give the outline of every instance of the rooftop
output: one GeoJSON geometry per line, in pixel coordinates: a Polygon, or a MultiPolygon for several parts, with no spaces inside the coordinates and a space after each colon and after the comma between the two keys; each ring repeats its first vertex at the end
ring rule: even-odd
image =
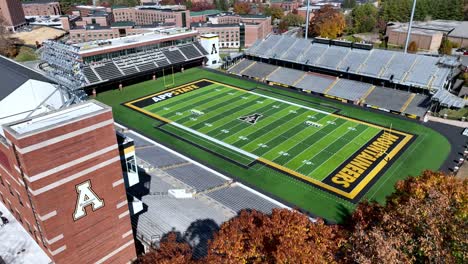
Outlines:
{"type": "MultiPolygon", "coordinates": [[[[431,35],[443,33],[448,33],[449,36],[458,37],[468,38],[468,21],[440,20],[432,20],[430,21],[415,21],[412,27],[413,32],[421,34],[431,35]]],[[[408,27],[408,23],[390,22],[388,27],[394,28],[394,30],[401,32],[407,32],[408,27]]]]}
{"type": "Polygon", "coordinates": [[[41,74],[31,69],[27,68],[20,64],[14,61],[0,55],[0,79],[2,84],[0,90],[0,101],[7,96],[28,80],[33,79],[40,81],[52,83],[52,81],[41,74]]]}
{"type": "Polygon", "coordinates": [[[180,28],[171,28],[167,29],[159,29],[152,32],[129,36],[111,39],[103,41],[95,41],[73,44],[75,47],[79,47],[80,49],[79,53],[83,55],[94,52],[103,50],[112,49],[118,47],[123,47],[127,46],[131,44],[142,44],[147,42],[151,42],[159,40],[163,40],[168,38],[172,38],[175,36],[181,36],[194,34],[197,32],[193,30],[184,29],[180,28]]]}
{"type": "Polygon", "coordinates": [[[84,116],[100,113],[104,110],[109,110],[109,107],[101,103],[94,100],[91,100],[86,102],[79,104],[74,105],[64,109],[53,112],[48,113],[31,118],[20,120],[9,124],[5,124],[4,127],[10,131],[20,135],[26,134],[38,131],[47,130],[47,129],[56,128],[56,127],[78,119],[84,116]]]}
{"type": "Polygon", "coordinates": [[[223,12],[223,11],[215,9],[209,9],[211,10],[196,11],[192,11],[190,12],[190,16],[196,16],[209,15],[213,15],[218,14],[223,12]]]}

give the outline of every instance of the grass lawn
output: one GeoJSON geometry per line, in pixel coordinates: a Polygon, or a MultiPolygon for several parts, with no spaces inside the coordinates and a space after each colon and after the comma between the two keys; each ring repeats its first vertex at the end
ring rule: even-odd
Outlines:
{"type": "Polygon", "coordinates": [[[307,181],[308,177],[313,182],[325,182],[328,175],[333,174],[334,169],[363,147],[383,129],[372,125],[366,125],[366,122],[393,129],[413,134],[415,138],[401,155],[394,157],[395,161],[371,187],[363,189],[363,198],[383,202],[392,191],[395,182],[410,175],[417,175],[424,169],[438,170],[451,150],[447,140],[436,132],[417,123],[364,110],[340,103],[279,89],[195,68],[175,75],[175,87],[204,78],[222,83],[212,83],[207,87],[186,93],[158,103],[138,106],[147,113],[140,113],[122,104],[127,102],[165,90],[162,78],[127,87],[122,91],[115,90],[99,94],[97,99],[113,107],[115,120],[134,129],[189,156],[213,167],[263,191],[328,220],[340,222],[347,213],[353,210],[355,204],[348,199],[307,181]],[[252,113],[258,114],[255,126],[238,118],[245,117],[251,118],[252,113]],[[307,178],[293,177],[287,171],[292,171],[307,178]],[[338,115],[326,115],[338,108],[338,115]],[[343,118],[339,115],[358,119],[364,122],[343,118]],[[231,89],[228,85],[245,89],[241,90],[231,89]],[[258,157],[266,162],[252,162],[258,157]],[[220,157],[228,157],[235,162],[220,157]],[[160,120],[174,122],[169,124],[160,120]],[[162,119],[153,118],[151,114],[162,119]]]}

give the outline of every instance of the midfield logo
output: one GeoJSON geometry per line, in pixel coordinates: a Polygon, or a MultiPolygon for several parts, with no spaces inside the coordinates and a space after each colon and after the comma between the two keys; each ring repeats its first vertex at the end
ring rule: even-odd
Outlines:
{"type": "Polygon", "coordinates": [[[240,120],[246,122],[250,124],[255,124],[263,115],[257,113],[253,114],[237,118],[240,120]]]}

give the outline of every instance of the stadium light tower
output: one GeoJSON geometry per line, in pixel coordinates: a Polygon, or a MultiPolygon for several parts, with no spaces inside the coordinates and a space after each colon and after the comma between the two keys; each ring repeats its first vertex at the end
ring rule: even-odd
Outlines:
{"type": "Polygon", "coordinates": [[[307,5],[306,16],[306,20],[305,35],[305,39],[309,38],[308,37],[308,31],[310,15],[310,0],[307,0],[307,5]]]}
{"type": "Polygon", "coordinates": [[[411,30],[413,22],[413,19],[415,11],[416,4],[417,0],[413,0],[413,6],[412,8],[410,20],[408,28],[407,36],[406,41],[405,48],[404,52],[407,53],[407,51],[411,34],[411,30]]]}

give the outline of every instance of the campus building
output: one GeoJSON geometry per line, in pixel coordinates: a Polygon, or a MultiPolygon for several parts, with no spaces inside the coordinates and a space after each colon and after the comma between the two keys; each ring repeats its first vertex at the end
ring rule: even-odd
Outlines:
{"type": "Polygon", "coordinates": [[[22,8],[21,2],[18,0],[0,0],[0,16],[4,18],[3,19],[5,23],[8,30],[13,31],[25,25],[26,25],[25,16],[25,15],[22,8]]]}
{"type": "Polygon", "coordinates": [[[114,8],[112,12],[113,12],[114,18],[116,22],[131,21],[138,25],[152,25],[156,23],[174,23],[178,27],[188,27],[190,24],[190,11],[186,10],[185,6],[179,5],[169,5],[163,6],[147,5],[142,6],[114,8]]]}
{"type": "MultiPolygon", "coordinates": [[[[443,38],[447,37],[451,42],[455,43],[460,47],[468,47],[468,22],[464,21],[434,20],[433,21],[417,22],[413,23],[410,42],[414,41],[419,49],[433,52],[437,52],[441,44],[443,38]]],[[[406,42],[408,27],[408,23],[391,22],[387,24],[386,35],[388,38],[388,44],[396,46],[404,46],[406,42]]]]}
{"type": "Polygon", "coordinates": [[[220,48],[238,48],[249,47],[254,44],[258,40],[263,39],[272,32],[271,17],[267,17],[260,15],[245,15],[241,16],[231,13],[222,13],[208,16],[208,22],[204,23],[192,23],[192,29],[196,30],[201,34],[215,34],[219,36],[220,48]]]}
{"type": "Polygon", "coordinates": [[[57,16],[62,14],[62,13],[59,1],[47,0],[32,0],[34,1],[23,2],[22,5],[23,11],[26,17],[27,16],[57,16]]]}
{"type": "Polygon", "coordinates": [[[126,263],[136,257],[132,230],[130,220],[130,212],[134,210],[128,206],[126,188],[138,182],[138,177],[128,171],[127,156],[132,153],[129,148],[119,149],[111,108],[95,101],[74,104],[69,92],[64,91],[52,81],[38,73],[0,56],[0,77],[4,85],[0,95],[1,122],[0,137],[0,200],[55,263],[126,263]]]}

